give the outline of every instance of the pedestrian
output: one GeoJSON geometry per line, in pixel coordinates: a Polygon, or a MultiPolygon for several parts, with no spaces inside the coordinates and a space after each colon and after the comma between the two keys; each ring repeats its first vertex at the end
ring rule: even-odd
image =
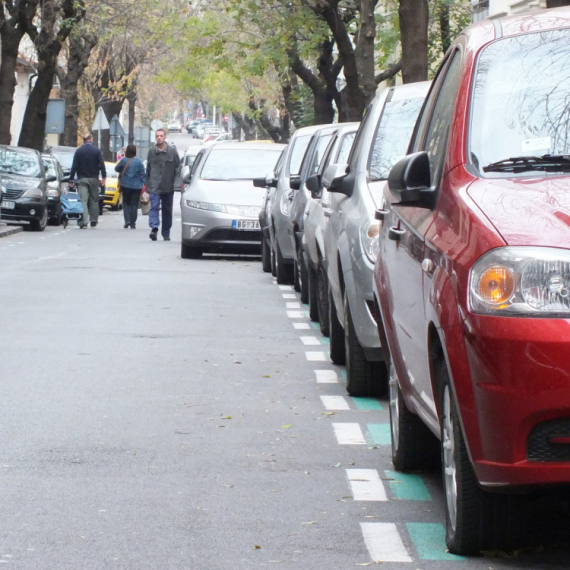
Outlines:
{"type": "Polygon", "coordinates": [[[79,227],[82,229],[87,228],[89,221],[92,228],[97,225],[99,213],[99,185],[105,186],[106,176],[106,170],[102,153],[99,148],[94,146],[92,135],[89,133],[83,137],[84,144],[75,151],[70,172],[69,181],[69,186],[73,186],[73,180],[76,174],[78,179],[77,188],[83,207],[83,215],[79,222],[79,227]],[[101,181],[99,178],[99,173],[101,176],[101,181]]]}
{"type": "Polygon", "coordinates": [[[123,202],[124,228],[136,229],[136,224],[139,202],[146,175],[144,166],[141,160],[136,157],[136,146],[130,143],[126,148],[125,157],[120,160],[115,167],[115,171],[119,173],[120,190],[123,195],[123,202]]]}
{"type": "Polygon", "coordinates": [[[117,160],[119,161],[126,156],[126,151],[125,147],[122,147],[120,151],[117,154],[117,160]]]}
{"type": "Polygon", "coordinates": [[[157,129],[155,133],[156,144],[148,152],[146,172],[146,190],[150,196],[149,224],[151,231],[149,236],[151,240],[156,241],[160,223],[159,213],[162,208],[162,226],[161,233],[164,240],[169,241],[172,222],[172,216],[174,192],[174,182],[180,167],[180,159],[176,148],[166,143],[166,133],[164,129],[157,129]]]}

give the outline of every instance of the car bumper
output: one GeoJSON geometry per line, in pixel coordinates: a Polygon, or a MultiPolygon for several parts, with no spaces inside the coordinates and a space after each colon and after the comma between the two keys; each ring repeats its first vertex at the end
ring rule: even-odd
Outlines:
{"type": "Polygon", "coordinates": [[[112,206],[116,206],[119,200],[120,193],[116,191],[106,191],[103,197],[103,202],[105,205],[112,206]]]}
{"type": "Polygon", "coordinates": [[[48,218],[57,218],[60,211],[60,196],[55,196],[51,197],[47,197],[48,218]]]}
{"type": "Polygon", "coordinates": [[[465,336],[474,400],[470,405],[474,406],[481,442],[480,457],[474,457],[475,469],[480,483],[489,486],[518,486],[563,483],[570,483],[570,365],[568,359],[568,339],[570,335],[570,320],[552,319],[501,318],[469,314],[465,322],[466,328],[465,336]]]}
{"type": "Polygon", "coordinates": [[[2,204],[0,211],[0,219],[4,221],[23,221],[27,222],[40,220],[42,217],[47,206],[47,202],[45,199],[41,200],[30,198],[21,198],[17,200],[10,200],[6,199],[2,204]],[[4,207],[4,202],[14,202],[14,208],[8,209],[4,207]]]}

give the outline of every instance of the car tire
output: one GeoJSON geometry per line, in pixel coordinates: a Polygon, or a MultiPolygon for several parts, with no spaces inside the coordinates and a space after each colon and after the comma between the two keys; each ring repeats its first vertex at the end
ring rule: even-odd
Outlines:
{"type": "Polygon", "coordinates": [[[441,359],[436,365],[438,378],[441,382],[441,455],[446,517],[446,543],[450,552],[460,555],[472,555],[484,550],[507,550],[513,548],[524,520],[520,510],[521,504],[520,498],[514,495],[487,492],[480,487],[476,478],[466,446],[445,360],[441,359]]]}
{"type": "Polygon", "coordinates": [[[354,325],[346,292],[344,298],[344,306],[345,326],[344,331],[345,353],[347,380],[347,391],[351,396],[358,397],[378,397],[386,394],[388,387],[388,375],[385,363],[381,361],[371,361],[366,358],[365,352],[358,339],[354,325]]]}
{"type": "Polygon", "coordinates": [[[276,265],[276,258],[275,253],[273,248],[269,245],[271,260],[271,272],[272,276],[276,278],[277,274],[276,265]]]}
{"type": "Polygon", "coordinates": [[[439,460],[439,443],[437,439],[417,415],[409,411],[405,403],[393,364],[389,368],[389,404],[392,450],[392,461],[396,470],[404,472],[419,471],[435,466],[439,460]]]}
{"type": "Polygon", "coordinates": [[[293,265],[286,265],[285,263],[278,243],[275,244],[276,250],[275,255],[276,277],[278,284],[293,284],[293,265]]]}
{"type": "Polygon", "coordinates": [[[329,283],[328,292],[329,318],[330,353],[330,357],[333,363],[339,365],[345,364],[346,360],[344,333],[342,326],[339,321],[330,285],[329,283]]]}
{"type": "Polygon", "coordinates": [[[317,268],[317,286],[319,325],[322,334],[327,337],[329,336],[329,310],[328,287],[328,278],[321,259],[319,262],[317,268]]]}
{"type": "Polygon", "coordinates": [[[203,253],[202,249],[194,246],[190,246],[182,242],[181,247],[181,259],[197,259],[201,257],[203,253]]]}
{"type": "Polygon", "coordinates": [[[40,219],[31,221],[28,227],[29,230],[37,232],[41,232],[45,230],[48,222],[48,218],[47,205],[44,210],[40,219]]]}
{"type": "Polygon", "coordinates": [[[296,253],[295,268],[295,272],[296,276],[295,283],[298,284],[298,289],[296,285],[295,290],[301,293],[300,298],[301,302],[305,304],[309,303],[309,294],[308,273],[307,268],[304,262],[301,250],[299,248],[296,253]]]}
{"type": "Polygon", "coordinates": [[[63,217],[61,205],[59,202],[56,209],[55,216],[48,219],[48,225],[49,225],[57,227],[61,225],[62,221],[62,215],[63,217]]]}
{"type": "Polygon", "coordinates": [[[308,269],[308,285],[309,293],[308,291],[309,303],[309,316],[312,321],[317,322],[319,321],[318,293],[317,275],[317,271],[310,267],[308,269]]]}
{"type": "Polygon", "coordinates": [[[298,263],[297,259],[295,257],[293,264],[293,285],[294,291],[299,292],[301,292],[301,281],[298,263]]]}
{"type": "Polygon", "coordinates": [[[268,246],[266,238],[262,234],[261,245],[261,256],[262,268],[263,272],[267,273],[271,272],[271,257],[270,250],[268,246]]]}

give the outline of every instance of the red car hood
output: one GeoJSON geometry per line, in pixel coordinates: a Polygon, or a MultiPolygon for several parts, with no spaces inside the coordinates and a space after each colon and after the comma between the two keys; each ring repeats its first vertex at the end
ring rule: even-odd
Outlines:
{"type": "Polygon", "coordinates": [[[522,245],[566,248],[570,249],[570,176],[553,176],[548,178],[488,179],[478,179],[469,186],[467,193],[486,215],[508,245],[522,245]]]}

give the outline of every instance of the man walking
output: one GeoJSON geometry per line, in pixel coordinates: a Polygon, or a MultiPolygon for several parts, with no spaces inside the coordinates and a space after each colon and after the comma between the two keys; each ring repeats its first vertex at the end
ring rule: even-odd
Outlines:
{"type": "Polygon", "coordinates": [[[146,189],[150,196],[151,209],[149,213],[150,239],[156,241],[160,223],[159,212],[162,207],[162,226],[161,233],[164,240],[169,241],[172,224],[172,216],[175,178],[180,166],[180,159],[176,148],[166,143],[166,133],[164,129],[157,129],[155,133],[156,145],[148,151],[146,173],[146,189]]]}
{"type": "Polygon", "coordinates": [[[69,178],[69,185],[72,186],[72,182],[76,174],[78,179],[77,190],[80,196],[83,207],[83,216],[78,226],[83,229],[87,227],[89,220],[91,227],[97,226],[99,211],[99,184],[105,185],[106,174],[106,170],[102,153],[99,148],[94,146],[92,135],[88,133],[83,138],[84,144],[75,151],[69,178]],[[101,183],[99,180],[99,174],[101,174],[101,183]]]}

